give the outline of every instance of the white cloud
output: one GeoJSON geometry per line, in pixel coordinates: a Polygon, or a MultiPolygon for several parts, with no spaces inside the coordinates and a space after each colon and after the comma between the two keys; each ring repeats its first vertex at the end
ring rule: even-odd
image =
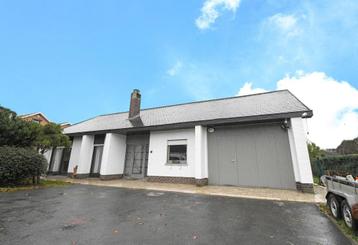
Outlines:
{"type": "MultiPolygon", "coordinates": [[[[345,81],[338,81],[328,76],[322,72],[305,73],[301,71],[292,76],[287,76],[277,82],[277,89],[288,89],[300,99],[304,103],[313,110],[314,116],[307,121],[309,134],[308,139],[324,148],[334,148],[338,146],[343,139],[351,139],[358,136],[358,90],[345,81]]],[[[252,83],[249,87],[246,83],[239,92],[246,86],[245,93],[251,93],[250,89],[257,92],[258,88],[252,89],[252,83]]]]}
{"type": "Polygon", "coordinates": [[[182,69],[183,65],[181,61],[177,61],[170,69],[168,69],[166,73],[170,76],[174,76],[178,74],[178,72],[182,69]]]}
{"type": "Polygon", "coordinates": [[[276,14],[270,17],[269,20],[270,21],[275,24],[280,28],[284,30],[289,30],[295,27],[297,23],[297,20],[295,16],[291,15],[284,15],[280,13],[278,14],[276,14]]]}
{"type": "Polygon", "coordinates": [[[234,12],[236,12],[236,10],[239,6],[240,2],[240,0],[206,0],[203,5],[201,9],[201,15],[197,18],[195,22],[197,27],[200,29],[207,29],[209,28],[211,24],[213,24],[220,15],[220,13],[219,9],[222,10],[228,10],[234,12]]]}
{"type": "Polygon", "coordinates": [[[267,90],[260,88],[252,88],[252,84],[251,82],[247,82],[242,86],[244,87],[240,88],[239,92],[236,94],[239,96],[253,94],[265,92],[267,90]]]}
{"type": "Polygon", "coordinates": [[[298,36],[301,32],[301,28],[299,27],[298,18],[294,15],[287,15],[280,13],[279,13],[272,16],[271,16],[266,20],[265,24],[271,27],[272,27],[283,34],[287,35],[289,37],[298,36]]]}

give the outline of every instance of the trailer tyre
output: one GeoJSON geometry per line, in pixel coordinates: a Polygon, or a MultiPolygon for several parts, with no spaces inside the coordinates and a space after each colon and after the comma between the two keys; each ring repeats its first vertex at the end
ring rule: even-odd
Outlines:
{"type": "Polygon", "coordinates": [[[338,220],[339,219],[341,218],[341,214],[340,201],[337,196],[333,195],[335,194],[330,194],[328,197],[328,205],[331,213],[334,218],[338,220]]]}
{"type": "Polygon", "coordinates": [[[342,214],[344,222],[346,226],[354,231],[358,230],[357,229],[358,221],[353,218],[351,209],[347,201],[345,199],[342,203],[342,214]]]}

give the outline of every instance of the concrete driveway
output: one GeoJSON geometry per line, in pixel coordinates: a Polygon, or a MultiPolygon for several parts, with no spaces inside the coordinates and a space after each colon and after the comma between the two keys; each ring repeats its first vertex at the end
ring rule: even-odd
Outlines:
{"type": "Polygon", "coordinates": [[[115,244],[290,244],[338,244],[342,245],[350,243],[330,221],[320,213],[317,207],[313,204],[223,197],[142,190],[136,190],[85,185],[73,185],[65,187],[42,189],[9,193],[0,193],[0,238],[1,244],[115,244]]]}

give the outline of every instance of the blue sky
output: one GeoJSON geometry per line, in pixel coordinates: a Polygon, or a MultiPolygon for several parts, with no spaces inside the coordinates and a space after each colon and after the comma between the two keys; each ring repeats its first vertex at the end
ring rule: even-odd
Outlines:
{"type": "MultiPolygon", "coordinates": [[[[258,88],[262,90],[272,90],[279,88],[278,81],[286,78],[299,80],[319,72],[323,80],[330,79],[341,85],[346,81],[354,98],[358,85],[357,63],[358,59],[358,2],[346,0],[338,1],[210,0],[176,1],[172,0],[90,1],[23,1],[15,0],[0,2],[0,83],[1,91],[0,104],[16,111],[20,114],[40,111],[56,122],[68,121],[74,123],[101,114],[128,110],[130,90],[137,87],[142,93],[142,107],[151,107],[169,104],[236,95],[245,86],[251,92],[258,88]]],[[[358,135],[358,128],[349,126],[357,120],[358,103],[349,103],[338,108],[334,116],[338,123],[345,123],[350,128],[349,135],[358,135]],[[353,119],[343,122],[336,118],[347,111],[353,114],[353,119]]],[[[336,138],[327,147],[337,143],[340,139],[336,138]]],[[[311,90],[307,84],[301,90],[311,90]]],[[[319,87],[315,94],[320,97],[319,87]]]]}

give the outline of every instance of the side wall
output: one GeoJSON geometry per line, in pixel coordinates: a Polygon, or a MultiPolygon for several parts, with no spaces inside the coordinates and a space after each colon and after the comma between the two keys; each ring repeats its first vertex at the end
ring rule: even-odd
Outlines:
{"type": "Polygon", "coordinates": [[[307,141],[302,119],[303,118],[290,118],[290,129],[289,127],[288,132],[290,147],[292,160],[293,164],[296,183],[297,189],[306,192],[313,192],[313,180],[311,166],[307,146],[307,141]]]}
{"type": "Polygon", "coordinates": [[[81,135],[73,138],[72,147],[69,164],[68,169],[68,173],[69,175],[73,173],[73,170],[75,166],[79,164],[80,152],[81,145],[82,139],[81,135]]]}
{"type": "Polygon", "coordinates": [[[112,179],[122,177],[123,175],[125,161],[126,147],[126,135],[117,134],[113,133],[107,133],[106,135],[103,152],[101,165],[100,174],[101,179],[112,179]]]}
{"type": "Polygon", "coordinates": [[[82,141],[80,149],[80,153],[79,162],[78,166],[77,177],[81,178],[84,177],[88,177],[90,172],[91,165],[93,152],[94,144],[94,135],[83,135],[82,137],[82,141]]]}
{"type": "Polygon", "coordinates": [[[190,129],[186,129],[165,131],[152,131],[150,134],[149,152],[148,165],[148,170],[147,174],[150,178],[150,176],[180,177],[184,177],[195,178],[195,132],[194,128],[190,129]],[[187,140],[187,164],[177,165],[171,164],[167,164],[167,154],[168,140],[181,140],[183,139],[187,140]]]}
{"type": "Polygon", "coordinates": [[[43,154],[43,155],[47,161],[48,165],[47,166],[47,171],[49,171],[51,157],[53,149],[52,148],[48,150],[43,154]]]}
{"type": "Polygon", "coordinates": [[[52,158],[53,164],[52,169],[49,170],[54,174],[59,173],[59,170],[62,158],[62,154],[64,149],[64,147],[57,147],[53,150],[53,154],[52,158]]]}
{"type": "Polygon", "coordinates": [[[196,125],[195,128],[195,172],[196,184],[199,185],[204,185],[208,184],[208,144],[207,127],[199,125],[196,125]]]}

